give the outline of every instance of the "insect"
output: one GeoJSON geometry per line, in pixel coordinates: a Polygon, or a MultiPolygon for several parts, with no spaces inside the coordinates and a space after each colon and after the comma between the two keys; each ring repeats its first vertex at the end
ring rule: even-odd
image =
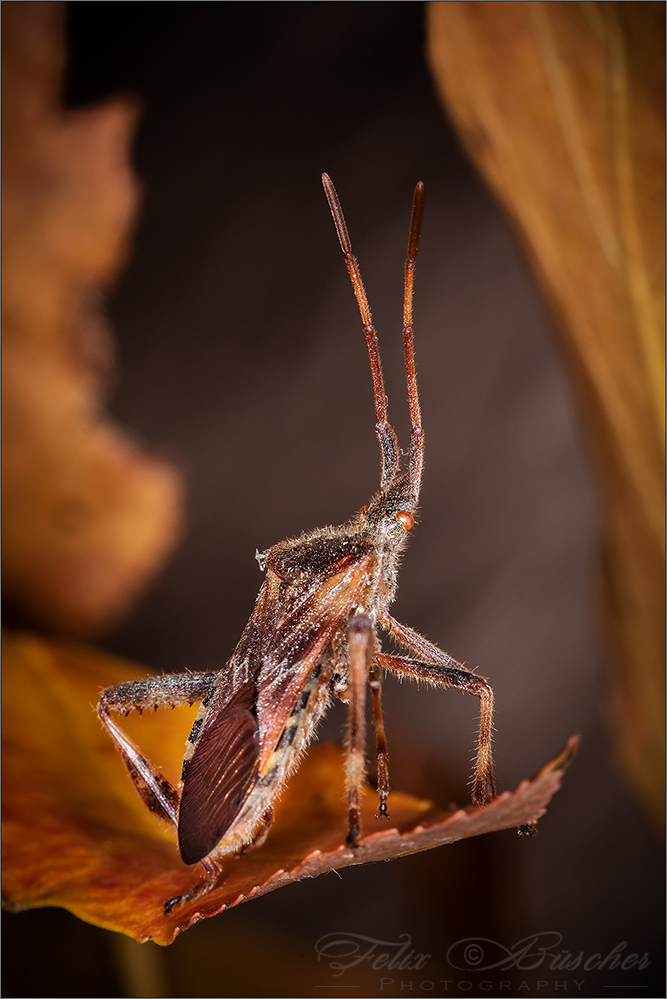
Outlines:
{"type": "Polygon", "coordinates": [[[230,660],[221,671],[151,677],[110,687],[102,692],[97,712],[114,741],[144,804],[177,828],[181,857],[186,864],[202,863],[206,876],[187,893],[165,901],[165,912],[207,894],[221,877],[220,859],[264,841],[272,821],[272,804],[296,767],[333,695],[348,704],[345,768],[347,807],[347,846],[354,850],[361,836],[360,807],[365,775],[365,714],[367,686],[371,692],[375,731],[379,817],[388,817],[388,753],[381,706],[381,684],[384,671],[470,692],[480,698],[480,722],[472,801],[482,807],[495,796],[491,747],[493,694],[487,683],[388,613],[396,591],[398,565],[417,512],[423,463],[424,443],[414,361],[412,314],[414,276],[424,202],[424,184],[418,183],[414,196],[405,269],[403,336],[411,427],[408,470],[401,472],[398,440],[389,422],[376,332],[337,193],[327,174],[322,180],[362,318],[372,373],[381,461],[380,491],[345,526],[326,527],[276,545],[256,556],[265,575],[252,615],[230,660]],[[173,787],[120,729],[109,713],[202,702],[188,739],[179,788],[173,787]],[[392,655],[381,652],[377,629],[385,631],[408,654],[392,655]]]}

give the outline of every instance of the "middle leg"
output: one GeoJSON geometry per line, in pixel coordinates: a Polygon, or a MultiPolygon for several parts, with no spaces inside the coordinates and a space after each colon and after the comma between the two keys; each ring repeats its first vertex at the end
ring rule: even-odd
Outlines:
{"type": "Polygon", "coordinates": [[[376,818],[384,817],[389,819],[389,814],[387,808],[387,799],[390,789],[388,766],[389,756],[383,718],[381,699],[382,677],[381,669],[376,665],[371,666],[369,684],[371,689],[376,737],[376,756],[377,778],[379,797],[379,806],[376,818]]]}

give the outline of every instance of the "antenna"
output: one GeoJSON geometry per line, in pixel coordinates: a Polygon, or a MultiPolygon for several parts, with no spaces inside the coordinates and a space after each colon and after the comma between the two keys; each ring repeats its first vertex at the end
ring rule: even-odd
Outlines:
{"type": "MultiPolygon", "coordinates": [[[[380,446],[382,467],[381,480],[381,489],[386,490],[399,469],[399,450],[395,432],[387,420],[387,405],[377,337],[357,261],[352,252],[351,244],[341,205],[335,188],[328,174],[323,173],[322,180],[338,236],[359,308],[368,350],[374,389],[375,405],[377,417],[376,430],[380,446]]],[[[416,386],[413,363],[414,394],[416,399],[416,386]]],[[[411,226],[411,246],[414,227],[411,226]]],[[[414,270],[414,256],[411,264],[414,270]]],[[[417,414],[419,409],[417,400],[417,414]]]]}
{"type": "Polygon", "coordinates": [[[424,204],[424,184],[420,181],[416,186],[414,194],[405,271],[404,309],[403,316],[403,335],[407,383],[411,425],[410,450],[410,480],[412,496],[416,506],[418,500],[423,467],[424,442],[414,360],[413,317],[413,297],[415,265],[420,236],[424,204]]]}

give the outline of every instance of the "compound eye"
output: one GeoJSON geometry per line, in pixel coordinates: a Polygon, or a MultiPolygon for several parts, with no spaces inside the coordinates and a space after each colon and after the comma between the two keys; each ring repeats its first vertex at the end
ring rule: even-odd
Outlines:
{"type": "Polygon", "coordinates": [[[395,519],[400,522],[404,529],[407,531],[411,530],[414,525],[414,518],[412,514],[407,511],[400,511],[395,515],[395,519]]]}
{"type": "Polygon", "coordinates": [[[363,515],[367,512],[369,508],[368,505],[365,505],[361,507],[359,511],[359,515],[363,515]]]}

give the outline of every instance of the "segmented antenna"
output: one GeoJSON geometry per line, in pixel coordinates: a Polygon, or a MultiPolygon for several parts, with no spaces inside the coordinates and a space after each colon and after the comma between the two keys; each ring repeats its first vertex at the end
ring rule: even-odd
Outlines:
{"type": "MultiPolygon", "coordinates": [[[[352,252],[351,243],[340,202],[334,186],[328,174],[323,173],[322,180],[361,315],[372,373],[377,420],[376,431],[380,444],[382,464],[381,489],[387,489],[398,474],[400,458],[396,434],[387,419],[387,405],[377,335],[372,322],[371,313],[357,261],[352,252]]],[[[420,182],[415,189],[406,262],[403,322],[403,334],[407,383],[411,422],[410,459],[410,484],[414,504],[418,501],[423,463],[423,435],[415,369],[412,323],[412,309],[415,263],[420,235],[424,201],[424,185],[420,182]]]]}
{"type": "Polygon", "coordinates": [[[403,335],[407,383],[411,425],[410,452],[410,476],[411,490],[415,504],[418,502],[423,467],[424,441],[414,359],[413,318],[413,297],[415,266],[421,229],[424,204],[424,185],[420,181],[416,186],[414,194],[405,269],[404,309],[403,316],[403,335]]]}
{"type": "Polygon", "coordinates": [[[398,471],[399,463],[399,449],[395,433],[387,420],[387,405],[377,335],[372,322],[371,313],[357,261],[352,252],[351,244],[341,205],[335,188],[328,174],[323,173],[322,180],[325,191],[360,311],[370,361],[374,390],[375,405],[377,418],[376,429],[381,451],[381,489],[386,489],[398,471]]]}

